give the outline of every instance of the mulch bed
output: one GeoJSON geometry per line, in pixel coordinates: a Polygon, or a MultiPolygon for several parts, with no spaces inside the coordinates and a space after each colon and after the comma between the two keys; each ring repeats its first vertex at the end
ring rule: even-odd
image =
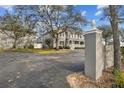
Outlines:
{"type": "MultiPolygon", "coordinates": [[[[110,68],[109,68],[103,71],[103,75],[97,80],[95,81],[89,78],[82,73],[74,73],[67,76],[66,79],[69,84],[71,88],[110,88],[114,87],[112,88],[116,87],[114,81],[113,69],[115,68],[112,67],[110,68]]],[[[121,65],[121,71],[124,72],[124,60],[121,60],[122,64],[121,65]]]]}
{"type": "Polygon", "coordinates": [[[90,79],[81,73],[77,73],[71,74],[66,77],[68,84],[69,82],[70,87],[75,88],[111,88],[114,83],[114,77],[112,73],[113,68],[110,68],[105,71],[103,71],[103,73],[102,77],[101,77],[96,81],[90,79]]]}

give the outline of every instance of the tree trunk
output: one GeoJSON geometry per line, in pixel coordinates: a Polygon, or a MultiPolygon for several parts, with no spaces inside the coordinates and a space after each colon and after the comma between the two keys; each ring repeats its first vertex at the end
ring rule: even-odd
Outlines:
{"type": "Polygon", "coordinates": [[[65,47],[69,46],[68,45],[68,34],[69,33],[65,32],[65,47]]]}
{"type": "Polygon", "coordinates": [[[14,39],[13,47],[11,48],[16,48],[16,45],[17,41],[18,40],[14,39]]]}
{"type": "Polygon", "coordinates": [[[58,42],[59,43],[58,37],[58,33],[56,36],[56,50],[59,50],[58,42]]]}
{"type": "Polygon", "coordinates": [[[113,33],[113,38],[114,52],[114,68],[118,70],[122,69],[121,68],[121,64],[120,55],[120,45],[119,36],[118,23],[118,17],[116,11],[116,6],[112,5],[109,6],[110,10],[110,19],[111,17],[110,21],[113,33]]]}

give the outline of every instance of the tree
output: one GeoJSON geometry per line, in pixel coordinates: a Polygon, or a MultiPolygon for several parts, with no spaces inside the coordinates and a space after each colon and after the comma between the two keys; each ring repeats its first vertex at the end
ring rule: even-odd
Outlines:
{"type": "Polygon", "coordinates": [[[0,28],[2,33],[6,34],[8,37],[13,39],[14,40],[13,44],[13,48],[16,48],[17,47],[17,43],[19,39],[26,36],[26,35],[30,35],[35,34],[34,30],[35,26],[35,21],[32,19],[35,17],[33,17],[29,14],[28,13],[26,14],[27,9],[26,11],[25,8],[22,6],[15,6],[13,12],[12,14],[12,12],[8,12],[8,11],[2,16],[0,17],[0,21],[1,25],[0,28]]]}
{"type": "Polygon", "coordinates": [[[121,68],[121,64],[120,55],[121,57],[120,51],[120,47],[119,32],[119,24],[123,22],[123,17],[124,17],[123,13],[124,15],[123,10],[124,9],[123,6],[109,5],[111,6],[107,6],[109,7],[102,9],[104,10],[104,14],[103,18],[105,18],[109,19],[110,24],[112,29],[113,35],[113,39],[114,53],[114,68],[118,70],[122,69],[121,68]]]}
{"type": "Polygon", "coordinates": [[[114,51],[114,67],[119,70],[121,69],[121,65],[120,54],[120,45],[119,34],[118,23],[119,25],[118,16],[117,12],[118,12],[117,6],[111,5],[109,6],[110,18],[110,22],[112,29],[113,33],[113,37],[114,51]]]}
{"type": "Polygon", "coordinates": [[[73,10],[73,6],[51,6],[47,5],[49,6],[40,6],[34,7],[34,15],[35,13],[37,17],[35,18],[38,18],[39,21],[38,22],[39,27],[41,28],[40,31],[43,32],[49,32],[54,39],[55,37],[56,45],[56,49],[59,49],[58,42],[58,35],[63,32],[65,32],[69,30],[78,30],[80,29],[79,25],[82,21],[82,23],[84,22],[84,18],[81,15],[81,13],[74,12],[73,10]]]}
{"type": "Polygon", "coordinates": [[[68,6],[66,10],[67,14],[64,18],[63,17],[64,23],[62,28],[62,32],[65,32],[66,39],[65,40],[65,47],[69,46],[67,45],[69,41],[68,40],[67,35],[68,37],[68,31],[80,31],[78,32],[82,31],[82,27],[88,23],[85,17],[81,15],[81,13],[80,12],[76,12],[74,11],[74,7],[72,6],[68,6]]]}
{"type": "Polygon", "coordinates": [[[103,15],[101,19],[108,19],[110,23],[112,30],[113,35],[113,39],[114,53],[114,68],[120,70],[121,68],[121,64],[120,55],[121,57],[120,51],[120,47],[119,32],[119,25],[123,23],[124,21],[124,14],[123,9],[124,11],[124,6],[117,5],[119,6],[114,5],[110,5],[104,8],[103,9],[103,15]]]}
{"type": "MultiPolygon", "coordinates": [[[[25,31],[25,34],[29,36],[29,37],[32,36],[36,35],[37,31],[36,30],[37,19],[36,19],[34,14],[31,12],[33,12],[32,9],[34,6],[30,5],[30,6],[25,5],[27,6],[23,5],[20,6],[16,5],[15,8],[15,14],[17,17],[18,15],[20,19],[25,31]]],[[[31,39],[25,39],[27,40],[27,44],[25,44],[25,48],[27,48],[34,45],[31,44],[31,41],[32,43],[31,39]]]]}
{"type": "Polygon", "coordinates": [[[44,40],[46,41],[45,42],[47,46],[45,47],[52,48],[52,44],[53,44],[52,40],[49,38],[44,40]]]}
{"type": "Polygon", "coordinates": [[[0,20],[1,24],[0,28],[2,33],[6,34],[8,37],[13,39],[14,40],[13,44],[13,48],[16,48],[17,41],[22,37],[25,36],[24,27],[22,26],[18,16],[16,16],[7,12],[7,14],[6,12],[3,16],[2,15],[0,19],[2,20],[0,20]]]}
{"type": "Polygon", "coordinates": [[[36,19],[37,17],[38,22],[37,23],[37,27],[40,28],[40,32],[43,33],[49,32],[50,33],[52,37],[56,39],[56,47],[58,50],[58,32],[60,31],[59,26],[60,28],[60,24],[58,20],[60,16],[60,11],[64,10],[63,9],[63,7],[59,6],[34,6],[33,9],[34,13],[32,14],[35,14],[36,19]]]}
{"type": "Polygon", "coordinates": [[[32,9],[34,6],[29,5],[31,6],[25,5],[27,6],[23,5],[19,6],[21,5],[18,6],[17,4],[15,7],[15,14],[17,17],[18,15],[20,19],[22,23],[22,24],[28,33],[29,34],[34,34],[35,31],[34,31],[36,28],[37,19],[36,19],[34,14],[31,12],[33,12],[32,9]]]}

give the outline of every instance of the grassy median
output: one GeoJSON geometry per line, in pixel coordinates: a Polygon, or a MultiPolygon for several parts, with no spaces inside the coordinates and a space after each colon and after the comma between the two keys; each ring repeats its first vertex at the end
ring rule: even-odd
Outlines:
{"type": "Polygon", "coordinates": [[[48,49],[31,49],[17,48],[13,48],[11,49],[0,49],[0,52],[6,52],[4,51],[8,52],[6,51],[19,52],[27,52],[32,53],[45,54],[50,54],[63,53],[67,52],[69,50],[62,50],[48,49]]]}

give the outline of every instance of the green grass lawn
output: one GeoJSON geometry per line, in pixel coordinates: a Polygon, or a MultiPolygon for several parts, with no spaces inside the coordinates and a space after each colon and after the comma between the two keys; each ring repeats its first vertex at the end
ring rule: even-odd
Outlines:
{"type": "Polygon", "coordinates": [[[1,48],[0,47],[0,52],[4,52],[5,49],[1,48]]]}
{"type": "Polygon", "coordinates": [[[12,49],[0,49],[0,52],[8,51],[17,52],[28,52],[32,53],[45,54],[50,54],[63,53],[67,52],[69,50],[62,50],[48,49],[27,49],[19,48],[16,48],[12,49]]]}

